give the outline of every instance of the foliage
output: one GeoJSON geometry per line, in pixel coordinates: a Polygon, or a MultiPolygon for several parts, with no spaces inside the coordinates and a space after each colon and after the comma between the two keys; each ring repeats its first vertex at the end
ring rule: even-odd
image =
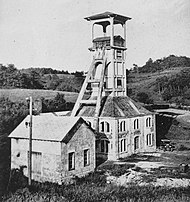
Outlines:
{"type": "Polygon", "coordinates": [[[8,136],[14,129],[24,118],[28,112],[27,106],[26,105],[22,103],[18,103],[10,101],[8,98],[0,98],[0,154],[1,152],[0,159],[1,164],[0,167],[0,185],[1,183],[0,190],[0,194],[3,189],[5,189],[9,178],[10,160],[10,141],[8,137],[8,136]]]}
{"type": "Polygon", "coordinates": [[[19,70],[13,65],[12,64],[7,66],[1,65],[0,68],[0,88],[17,88],[38,89],[48,89],[66,91],[75,92],[79,92],[81,87],[84,80],[84,72],[79,72],[77,71],[74,73],[69,74],[68,71],[64,71],[54,70],[50,68],[31,68],[19,70]]]}
{"type": "Polygon", "coordinates": [[[92,172],[83,177],[75,177],[75,183],[78,185],[86,184],[87,187],[90,184],[96,184],[98,186],[105,186],[106,184],[106,176],[104,171],[94,171],[96,172],[92,172]]]}
{"type": "Polygon", "coordinates": [[[21,122],[28,112],[28,109],[26,104],[20,103],[16,103],[11,101],[7,98],[0,98],[0,135],[3,135],[8,134],[21,122]]]}
{"type": "Polygon", "coordinates": [[[132,164],[109,164],[111,163],[107,164],[105,164],[107,163],[103,164],[98,167],[98,171],[100,171],[104,173],[108,173],[109,174],[118,177],[116,176],[120,176],[126,173],[126,171],[130,168],[132,168],[136,165],[132,164]]]}
{"type": "Polygon", "coordinates": [[[20,71],[16,69],[14,65],[8,65],[7,67],[2,65],[0,67],[0,88],[22,88],[41,89],[43,86],[41,81],[40,80],[40,76],[36,71],[32,70],[27,74],[20,71]]]}
{"type": "Polygon", "coordinates": [[[178,151],[185,151],[190,150],[190,148],[185,146],[186,145],[180,144],[178,148],[177,147],[178,151]]]}
{"type": "Polygon", "coordinates": [[[145,65],[139,68],[139,72],[142,73],[148,73],[152,72],[163,71],[163,70],[172,68],[181,66],[182,67],[190,67],[190,58],[189,58],[185,56],[180,56],[170,55],[170,56],[162,58],[163,59],[158,59],[155,61],[154,61],[150,58],[146,63],[145,65]]]}
{"type": "Polygon", "coordinates": [[[35,71],[41,75],[48,74],[68,74],[70,73],[66,70],[67,71],[61,70],[57,70],[50,68],[41,68],[37,67],[39,68],[34,68],[22,69],[21,72],[26,72],[24,73],[31,71],[31,70],[35,71]]]}
{"type": "Polygon", "coordinates": [[[153,101],[149,96],[147,93],[143,92],[138,92],[136,96],[136,99],[140,102],[147,104],[153,103],[153,101]]]}
{"type": "Polygon", "coordinates": [[[42,112],[55,112],[60,111],[71,110],[73,107],[73,103],[67,102],[66,103],[64,94],[57,93],[55,97],[52,99],[48,99],[42,98],[42,112]]]}
{"type": "Polygon", "coordinates": [[[190,77],[190,69],[187,68],[182,70],[177,74],[175,76],[169,77],[164,76],[157,79],[156,80],[156,91],[159,91],[161,94],[164,100],[174,102],[180,104],[180,103],[184,104],[190,102],[188,101],[190,98],[190,91],[189,93],[190,85],[190,81],[189,83],[190,77]]]}
{"type": "Polygon", "coordinates": [[[10,173],[10,180],[8,186],[8,190],[12,191],[10,192],[15,192],[17,189],[26,187],[27,185],[27,179],[23,174],[23,168],[19,168],[21,169],[12,169],[10,173]]]}

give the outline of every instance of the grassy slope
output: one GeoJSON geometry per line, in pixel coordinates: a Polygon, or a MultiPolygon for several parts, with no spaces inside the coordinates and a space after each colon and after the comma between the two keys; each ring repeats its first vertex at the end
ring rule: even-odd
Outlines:
{"type": "Polygon", "coordinates": [[[12,101],[19,101],[24,102],[27,97],[32,96],[34,100],[35,99],[38,98],[43,97],[47,99],[50,99],[56,96],[57,93],[64,94],[65,96],[65,100],[68,102],[75,102],[78,96],[78,93],[70,92],[59,91],[47,90],[28,89],[0,89],[0,98],[3,97],[7,97],[12,101]]]}

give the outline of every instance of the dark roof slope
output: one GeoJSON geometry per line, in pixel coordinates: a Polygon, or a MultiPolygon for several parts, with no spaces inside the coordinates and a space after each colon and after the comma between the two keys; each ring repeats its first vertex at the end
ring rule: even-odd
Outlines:
{"type": "MultiPolygon", "coordinates": [[[[138,103],[131,99],[127,96],[123,96],[115,97],[109,96],[107,97],[103,97],[101,101],[100,117],[129,117],[145,115],[152,114],[151,112],[147,110],[138,103]]],[[[95,106],[82,106],[79,111],[77,115],[77,116],[92,117],[94,116],[95,112],[95,106]]]]}

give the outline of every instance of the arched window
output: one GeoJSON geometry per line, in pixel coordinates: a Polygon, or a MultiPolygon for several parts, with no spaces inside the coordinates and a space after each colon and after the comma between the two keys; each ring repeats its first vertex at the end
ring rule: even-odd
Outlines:
{"type": "Polygon", "coordinates": [[[104,132],[110,132],[110,126],[108,122],[105,122],[106,127],[106,131],[104,132]]]}
{"type": "Polygon", "coordinates": [[[123,153],[121,152],[126,152],[127,150],[127,144],[126,146],[127,140],[125,139],[121,139],[120,142],[120,152],[123,153]]]}
{"type": "Polygon", "coordinates": [[[122,132],[126,131],[126,122],[125,121],[121,121],[120,124],[120,132],[122,132]]]}
{"type": "Polygon", "coordinates": [[[136,119],[134,121],[134,129],[139,129],[139,121],[140,120],[136,119]]]}
{"type": "Polygon", "coordinates": [[[134,139],[134,150],[135,150],[139,149],[140,145],[138,144],[140,144],[140,140],[139,136],[136,136],[134,139]]]}
{"type": "Polygon", "coordinates": [[[146,127],[151,127],[151,118],[149,116],[146,120],[146,127]]]}
{"type": "Polygon", "coordinates": [[[100,132],[104,132],[104,122],[101,122],[100,125],[100,129],[99,127],[100,132]]]}
{"type": "Polygon", "coordinates": [[[109,133],[110,131],[110,124],[108,122],[104,121],[100,123],[100,132],[102,132],[109,133]]]}
{"type": "Polygon", "coordinates": [[[150,134],[147,134],[146,138],[147,146],[152,146],[154,143],[154,133],[150,134]]]}

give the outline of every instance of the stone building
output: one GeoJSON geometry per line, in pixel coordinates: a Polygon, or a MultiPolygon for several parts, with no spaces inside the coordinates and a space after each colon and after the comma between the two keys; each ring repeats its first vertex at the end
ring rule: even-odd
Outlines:
{"type": "MultiPolygon", "coordinates": [[[[125,157],[135,153],[146,152],[151,152],[155,151],[156,147],[155,124],[155,115],[144,108],[139,104],[128,97],[121,96],[117,97],[107,96],[109,97],[103,97],[98,122],[98,130],[99,137],[103,137],[96,141],[96,151],[97,157],[101,157],[105,159],[114,160],[125,157]],[[105,136],[101,136],[102,133],[105,136]]],[[[77,116],[81,116],[91,127],[93,127],[95,108],[94,106],[83,106],[81,110],[78,112],[77,116]]]]}
{"type": "Polygon", "coordinates": [[[112,160],[128,156],[135,153],[142,152],[148,152],[155,151],[156,145],[155,115],[144,108],[139,104],[131,99],[127,96],[126,71],[126,66],[127,34],[126,30],[127,21],[131,20],[131,18],[110,12],[103,13],[84,18],[91,23],[92,29],[92,47],[88,49],[92,52],[92,62],[76,103],[72,111],[71,116],[79,116],[84,118],[88,123],[102,138],[96,141],[96,150],[97,156],[112,160]],[[85,99],[85,93],[90,94],[90,99],[85,99]]]}
{"type": "MultiPolygon", "coordinates": [[[[107,12],[84,18],[92,23],[92,47],[88,49],[92,52],[92,62],[72,112],[66,116],[42,115],[34,116],[33,130],[32,167],[32,178],[36,180],[45,181],[56,181],[61,182],[62,179],[69,178],[74,175],[83,175],[94,170],[97,159],[114,160],[128,156],[135,153],[144,152],[155,152],[156,145],[155,114],[148,111],[139,104],[127,96],[126,73],[126,53],[127,47],[126,43],[127,39],[126,34],[126,22],[132,18],[108,12],[107,12]],[[95,32],[97,26],[103,31],[95,32]],[[89,99],[86,99],[86,94],[90,95],[89,99]],[[120,36],[118,32],[122,32],[120,36]],[[94,35],[98,33],[98,37],[94,35]]],[[[27,166],[28,152],[28,133],[26,129],[25,123],[28,119],[28,117],[10,134],[12,155],[11,164],[12,168],[23,166],[27,166]]],[[[25,173],[27,176],[27,169],[25,173]]]]}
{"type": "MultiPolygon", "coordinates": [[[[63,179],[64,180],[73,176],[79,176],[84,175],[89,172],[93,171],[95,167],[95,135],[89,127],[82,118],[76,117],[72,117],[56,116],[50,113],[46,114],[42,114],[38,116],[33,116],[33,124],[32,131],[33,129],[32,146],[32,179],[39,181],[48,181],[61,183],[63,179]]],[[[11,134],[9,137],[11,138],[11,168],[17,168],[24,167],[24,174],[28,176],[28,169],[29,135],[29,131],[28,127],[25,123],[29,122],[29,115],[21,123],[11,134]]]]}

